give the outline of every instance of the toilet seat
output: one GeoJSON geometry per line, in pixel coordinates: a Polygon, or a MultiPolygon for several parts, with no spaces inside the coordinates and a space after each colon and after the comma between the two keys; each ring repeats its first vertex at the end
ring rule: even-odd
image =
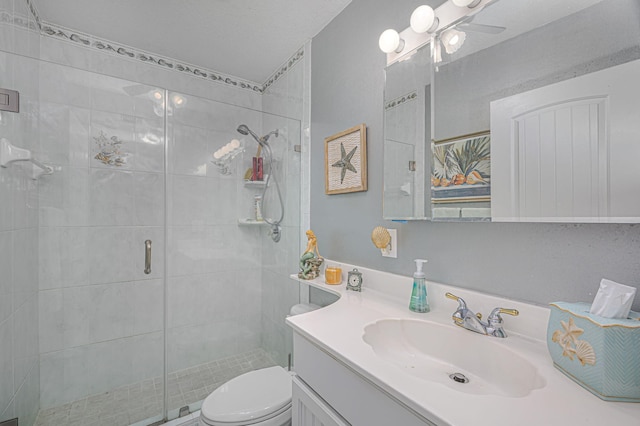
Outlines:
{"type": "Polygon", "coordinates": [[[201,419],[204,424],[212,426],[239,426],[259,424],[265,424],[282,425],[291,415],[291,405],[292,383],[290,374],[281,367],[277,366],[248,372],[229,381],[221,386],[209,395],[204,401],[201,408],[201,419]],[[275,422],[268,422],[271,418],[275,422]]]}

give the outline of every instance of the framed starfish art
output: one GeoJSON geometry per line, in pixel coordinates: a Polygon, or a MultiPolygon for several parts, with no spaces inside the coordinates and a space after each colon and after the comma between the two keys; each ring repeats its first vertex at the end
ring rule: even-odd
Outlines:
{"type": "Polygon", "coordinates": [[[366,125],[362,124],[329,137],[325,139],[325,194],[340,194],[344,193],[366,191],[367,187],[366,139],[366,125]]]}

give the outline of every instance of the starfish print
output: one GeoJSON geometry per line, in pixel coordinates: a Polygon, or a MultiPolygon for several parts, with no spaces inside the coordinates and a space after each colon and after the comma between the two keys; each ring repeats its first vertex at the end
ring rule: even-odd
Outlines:
{"type": "Polygon", "coordinates": [[[357,171],[353,165],[351,164],[351,160],[358,146],[354,147],[347,155],[342,141],[340,145],[341,149],[341,159],[333,164],[332,163],[332,167],[336,167],[341,168],[341,183],[342,185],[347,169],[357,174],[357,171]]]}
{"type": "Polygon", "coordinates": [[[576,326],[572,316],[570,317],[568,323],[561,321],[561,325],[564,332],[560,338],[562,344],[562,342],[569,344],[570,343],[576,344],[579,336],[583,334],[584,330],[576,326]]]}

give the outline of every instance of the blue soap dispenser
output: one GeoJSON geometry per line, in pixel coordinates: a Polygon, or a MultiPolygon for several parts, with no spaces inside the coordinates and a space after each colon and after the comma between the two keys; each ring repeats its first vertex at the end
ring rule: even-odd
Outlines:
{"type": "Polygon", "coordinates": [[[427,260],[421,259],[415,259],[416,265],[416,271],[413,276],[414,278],[413,288],[409,308],[412,311],[420,313],[425,313],[430,311],[429,305],[427,299],[427,293],[425,281],[425,275],[423,271],[423,264],[427,262],[427,260]]]}

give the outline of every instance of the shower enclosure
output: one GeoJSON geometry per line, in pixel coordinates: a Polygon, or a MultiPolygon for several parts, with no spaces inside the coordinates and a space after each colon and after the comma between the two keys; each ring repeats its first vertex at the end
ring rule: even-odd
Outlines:
{"type": "MultiPolygon", "coordinates": [[[[0,355],[12,357],[12,368],[0,357],[0,421],[22,414],[20,425],[146,425],[198,409],[202,399],[224,382],[247,371],[277,364],[286,366],[292,344],[284,319],[291,305],[299,302],[298,285],[287,276],[296,271],[300,244],[300,154],[293,148],[301,143],[300,119],[272,114],[0,51],[0,66],[11,64],[12,69],[38,70],[36,81],[0,78],[0,86],[20,90],[25,107],[21,114],[2,113],[0,134],[17,146],[31,149],[40,161],[53,167],[54,173],[32,182],[19,164],[0,170],[0,251],[14,277],[8,287],[0,284],[0,299],[7,295],[16,302],[11,309],[0,306],[0,338],[17,341],[16,335],[29,336],[24,344],[0,351],[0,355]],[[273,154],[273,176],[277,177],[285,207],[279,243],[271,239],[269,225],[251,219],[255,196],[263,193],[264,184],[243,179],[259,146],[252,138],[235,131],[243,123],[261,134],[278,128],[279,137],[269,140],[273,154]],[[245,151],[230,163],[230,175],[222,175],[211,154],[235,138],[245,151]],[[29,396],[18,395],[18,371],[30,390],[29,396]],[[14,201],[10,219],[6,219],[6,200],[14,201]],[[18,301],[18,285],[30,290],[18,301]],[[27,263],[21,258],[34,255],[27,263]],[[4,378],[13,375],[10,385],[4,378]]],[[[278,196],[271,184],[264,195],[264,216],[268,219],[280,214],[278,196]]]]}

